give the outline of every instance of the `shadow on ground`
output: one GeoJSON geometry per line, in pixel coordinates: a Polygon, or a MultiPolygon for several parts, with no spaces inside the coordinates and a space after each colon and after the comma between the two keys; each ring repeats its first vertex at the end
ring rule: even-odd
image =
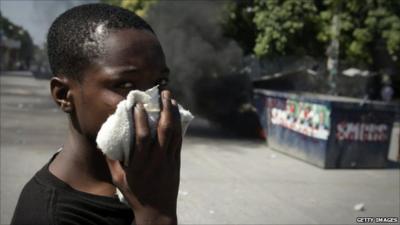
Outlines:
{"type": "Polygon", "coordinates": [[[225,129],[203,118],[199,117],[196,116],[192,121],[189,126],[186,132],[186,136],[193,137],[207,138],[216,139],[240,140],[250,140],[258,142],[264,141],[260,138],[254,138],[244,137],[239,135],[234,132],[227,129],[225,129]]]}

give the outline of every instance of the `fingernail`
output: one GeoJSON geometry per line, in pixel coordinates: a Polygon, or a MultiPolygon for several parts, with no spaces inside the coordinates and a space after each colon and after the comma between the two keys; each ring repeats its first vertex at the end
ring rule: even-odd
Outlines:
{"type": "Polygon", "coordinates": [[[162,92],[162,97],[166,99],[169,99],[170,98],[170,94],[169,91],[165,90],[163,91],[162,92]]]}
{"type": "Polygon", "coordinates": [[[174,99],[172,99],[171,102],[172,105],[176,106],[177,104],[176,100],[174,99]]]}
{"type": "Polygon", "coordinates": [[[143,104],[141,103],[136,103],[135,108],[136,111],[140,111],[143,110],[143,104]]]}

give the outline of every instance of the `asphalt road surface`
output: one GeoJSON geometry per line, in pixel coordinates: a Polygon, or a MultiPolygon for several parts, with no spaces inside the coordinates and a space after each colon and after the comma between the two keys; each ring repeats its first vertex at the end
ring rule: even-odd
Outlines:
{"type": "MultiPolygon", "coordinates": [[[[182,155],[182,166],[178,208],[179,224],[355,224],[357,217],[400,217],[400,176],[399,169],[357,170],[324,170],[269,149],[262,141],[242,140],[226,137],[203,120],[195,120],[184,140],[182,155]],[[359,211],[354,206],[364,209],[359,211]]],[[[24,184],[44,165],[60,146],[66,131],[66,116],[56,108],[49,96],[49,86],[47,80],[37,80],[23,73],[4,73],[0,76],[1,104],[1,205],[0,224],[9,224],[20,192],[24,184]]]]}

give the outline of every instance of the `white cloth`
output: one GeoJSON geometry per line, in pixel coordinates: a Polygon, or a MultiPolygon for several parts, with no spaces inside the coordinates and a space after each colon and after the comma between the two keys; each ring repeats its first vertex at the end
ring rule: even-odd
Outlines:
{"type": "MultiPolygon", "coordinates": [[[[138,90],[134,90],[129,92],[126,99],[121,101],[117,106],[117,108],[114,114],[110,115],[103,125],[98,133],[96,140],[98,148],[111,159],[122,161],[124,166],[128,166],[130,150],[132,148],[134,136],[134,121],[132,117],[132,107],[137,103],[142,103],[148,114],[149,125],[153,138],[155,135],[160,112],[159,99],[160,98],[159,93],[158,86],[156,86],[143,92],[138,90]]],[[[190,122],[194,117],[190,112],[178,104],[181,119],[182,131],[182,135],[184,135],[190,122]]]]}

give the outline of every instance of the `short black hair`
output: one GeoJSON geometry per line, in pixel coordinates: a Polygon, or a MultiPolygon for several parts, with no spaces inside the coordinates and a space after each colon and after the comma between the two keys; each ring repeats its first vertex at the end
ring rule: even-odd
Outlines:
{"type": "Polygon", "coordinates": [[[134,13],[120,7],[103,4],[85,4],[70,9],[58,16],[49,29],[47,37],[47,47],[48,57],[53,76],[63,75],[70,78],[80,81],[82,80],[83,71],[97,58],[101,56],[104,51],[103,43],[104,39],[110,30],[127,28],[142,29],[154,32],[148,23],[134,13]]]}

